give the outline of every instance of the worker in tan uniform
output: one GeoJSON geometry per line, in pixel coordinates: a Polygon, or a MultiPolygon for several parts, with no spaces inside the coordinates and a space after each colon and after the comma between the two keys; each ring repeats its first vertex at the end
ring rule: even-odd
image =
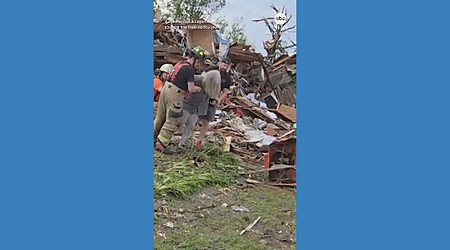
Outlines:
{"type": "Polygon", "coordinates": [[[174,68],[173,65],[169,64],[165,64],[161,66],[157,71],[156,77],[154,79],[154,101],[158,102],[157,101],[159,100],[159,96],[162,90],[164,83],[168,78],[173,71],[174,68]]]}
{"type": "Polygon", "coordinates": [[[196,68],[200,68],[208,53],[200,47],[195,47],[189,51],[187,60],[177,63],[174,67],[173,71],[164,85],[160,95],[156,116],[154,122],[154,128],[155,150],[165,153],[173,153],[174,151],[168,147],[173,135],[177,130],[183,115],[183,100],[186,94],[191,93],[196,93],[201,91],[201,87],[194,85],[194,77],[196,68]]]}
{"type": "Polygon", "coordinates": [[[167,80],[169,76],[173,71],[173,65],[171,64],[163,64],[158,70],[157,68],[157,73],[154,79],[154,104],[156,108],[157,106],[157,105],[159,98],[161,92],[165,81],[167,80]]]}

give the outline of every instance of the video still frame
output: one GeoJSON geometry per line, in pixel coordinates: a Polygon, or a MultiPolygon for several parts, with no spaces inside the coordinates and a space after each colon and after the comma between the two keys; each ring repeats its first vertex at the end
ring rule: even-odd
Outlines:
{"type": "Polygon", "coordinates": [[[205,0],[171,1],[154,1],[154,150],[154,187],[155,249],[296,249],[296,107],[296,60],[296,0],[262,1],[205,0]]]}

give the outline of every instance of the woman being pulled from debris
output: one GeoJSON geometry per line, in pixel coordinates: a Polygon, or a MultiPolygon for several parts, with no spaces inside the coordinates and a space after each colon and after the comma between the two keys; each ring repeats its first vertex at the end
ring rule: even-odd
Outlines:
{"type": "Polygon", "coordinates": [[[216,113],[216,106],[226,100],[227,100],[232,81],[230,76],[228,72],[230,68],[231,64],[231,59],[226,57],[221,60],[218,64],[218,66],[212,65],[206,68],[204,72],[214,71],[220,74],[220,98],[210,98],[207,103],[204,103],[203,109],[199,110],[199,115],[201,122],[201,128],[199,138],[196,144],[197,148],[201,148],[208,129],[209,123],[214,121],[216,113]]]}
{"type": "MultiPolygon", "coordinates": [[[[221,83],[220,85],[221,78],[220,73],[217,69],[215,70],[206,70],[200,75],[196,75],[194,79],[195,85],[200,87],[203,89],[199,92],[195,93],[191,93],[185,97],[183,104],[183,118],[181,123],[182,129],[182,136],[181,140],[178,145],[180,149],[184,149],[186,145],[188,139],[192,138],[192,134],[195,126],[199,119],[199,114],[204,114],[207,112],[207,108],[209,104],[209,99],[216,100],[219,96],[221,83]]],[[[208,66],[213,65],[210,59],[206,59],[204,63],[208,66]]]]}

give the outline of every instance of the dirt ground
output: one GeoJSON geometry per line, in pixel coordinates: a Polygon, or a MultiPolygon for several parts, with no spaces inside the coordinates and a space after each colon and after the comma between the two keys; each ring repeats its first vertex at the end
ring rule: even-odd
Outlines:
{"type": "Polygon", "coordinates": [[[180,249],[253,249],[257,250],[274,249],[295,249],[296,229],[296,214],[295,193],[293,189],[280,188],[268,186],[258,186],[244,189],[236,186],[227,188],[207,188],[185,199],[175,199],[155,202],[155,249],[159,250],[180,249]],[[240,236],[240,232],[260,216],[261,220],[249,231],[240,236]],[[234,206],[238,206],[245,211],[236,211],[234,206]]]}
{"type": "Polygon", "coordinates": [[[155,153],[155,218],[154,249],[159,250],[186,249],[199,250],[206,249],[247,250],[273,250],[296,249],[296,202],[295,189],[284,187],[275,187],[264,183],[268,173],[256,176],[241,176],[237,173],[241,171],[246,172],[261,168],[261,163],[244,161],[236,154],[223,152],[222,146],[208,144],[201,150],[192,150],[177,156],[171,156],[155,153]],[[252,229],[240,235],[242,231],[259,217],[261,218],[252,229]],[[250,185],[244,181],[248,177],[262,182],[250,185]]]}

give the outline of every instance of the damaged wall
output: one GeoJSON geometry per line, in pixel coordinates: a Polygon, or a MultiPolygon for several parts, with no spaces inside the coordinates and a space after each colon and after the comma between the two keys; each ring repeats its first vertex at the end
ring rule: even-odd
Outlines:
{"type": "Polygon", "coordinates": [[[215,48],[214,44],[215,40],[215,37],[214,30],[204,30],[198,29],[200,30],[189,30],[185,33],[187,33],[187,39],[189,47],[193,48],[191,47],[199,46],[206,50],[210,53],[214,54],[215,48]]]}

